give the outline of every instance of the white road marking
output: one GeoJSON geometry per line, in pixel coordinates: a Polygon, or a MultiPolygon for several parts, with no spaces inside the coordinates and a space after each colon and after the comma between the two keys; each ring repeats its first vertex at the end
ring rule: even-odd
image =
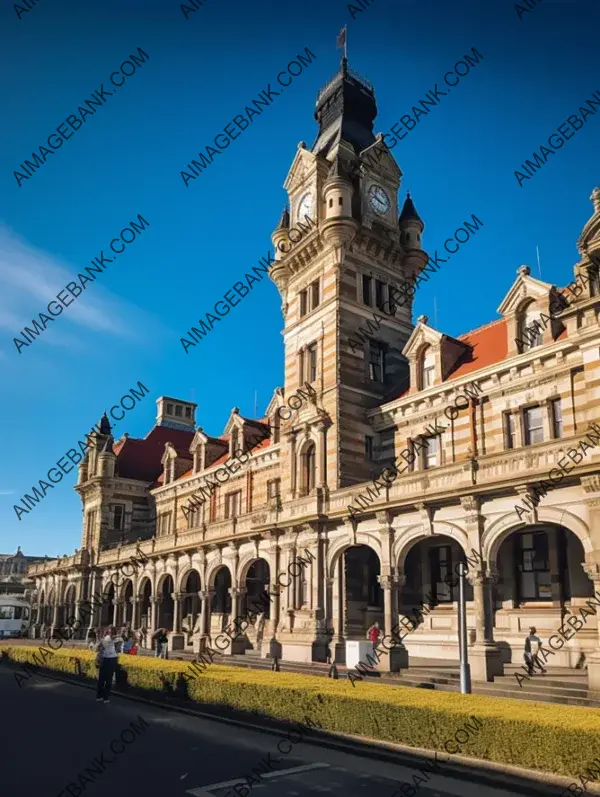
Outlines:
{"type": "Polygon", "coordinates": [[[285,776],[294,773],[302,771],[306,771],[315,769],[320,768],[329,768],[329,764],[323,763],[312,763],[314,764],[303,765],[298,767],[292,768],[285,770],[280,770],[265,774],[260,776],[264,779],[279,776],[285,776]]]}
{"type": "MultiPolygon", "coordinates": [[[[197,787],[186,791],[187,794],[195,795],[193,797],[213,797],[211,790],[224,788],[246,783],[246,778],[238,778],[230,781],[216,783],[201,787],[197,787]]],[[[294,773],[323,768],[329,768],[330,765],[325,763],[314,763],[283,770],[279,770],[261,775],[262,779],[270,778],[279,776],[283,777],[294,773]]]]}

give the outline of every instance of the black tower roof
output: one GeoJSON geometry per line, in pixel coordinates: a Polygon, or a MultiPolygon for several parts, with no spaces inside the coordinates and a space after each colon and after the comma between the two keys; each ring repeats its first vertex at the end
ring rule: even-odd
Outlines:
{"type": "Polygon", "coordinates": [[[416,209],[411,197],[410,192],[408,192],[406,199],[399,218],[399,222],[400,224],[406,221],[411,220],[415,220],[419,222],[423,225],[422,219],[420,217],[416,209]]]}
{"type": "Polygon", "coordinates": [[[340,71],[321,90],[317,98],[315,118],[319,125],[319,132],[311,152],[324,156],[343,139],[351,145],[357,154],[374,143],[373,123],[377,115],[377,109],[374,90],[370,83],[348,67],[347,58],[342,58],[340,71]]]}

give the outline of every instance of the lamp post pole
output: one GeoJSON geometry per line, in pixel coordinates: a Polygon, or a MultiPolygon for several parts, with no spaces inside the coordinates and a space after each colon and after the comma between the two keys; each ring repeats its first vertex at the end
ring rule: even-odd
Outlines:
{"type": "Polygon", "coordinates": [[[465,595],[465,564],[461,562],[459,566],[459,592],[458,615],[459,648],[460,654],[460,690],[462,694],[467,694],[471,693],[471,684],[470,669],[468,661],[467,626],[467,619],[465,595]]]}

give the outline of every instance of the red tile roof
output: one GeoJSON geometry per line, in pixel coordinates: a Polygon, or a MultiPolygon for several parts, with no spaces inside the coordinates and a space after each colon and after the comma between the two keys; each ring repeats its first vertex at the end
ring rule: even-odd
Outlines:
{"type": "Polygon", "coordinates": [[[113,449],[117,457],[116,470],[117,476],[149,482],[153,482],[158,479],[162,472],[162,466],[161,461],[166,443],[171,442],[180,456],[191,459],[189,448],[195,433],[191,431],[178,430],[161,426],[155,426],[144,439],[128,438],[115,444],[113,449]]]}
{"type": "MultiPolygon", "coordinates": [[[[265,427],[268,423],[268,419],[267,418],[257,421],[244,419],[245,423],[250,425],[260,430],[264,434],[266,431],[265,427]]],[[[253,454],[258,451],[266,448],[271,445],[271,437],[267,436],[257,445],[253,446],[251,453],[253,454]]],[[[228,449],[224,454],[209,465],[211,468],[225,463],[230,457],[228,449]]],[[[181,481],[193,476],[193,469],[190,469],[181,475],[176,481],[181,481]]],[[[224,441],[229,441],[229,436],[224,436],[220,438],[212,438],[224,441]]]]}
{"type": "MultiPolygon", "coordinates": [[[[469,351],[459,359],[455,367],[447,376],[445,382],[460,378],[500,362],[507,358],[508,352],[508,326],[505,318],[501,318],[464,334],[459,336],[456,340],[469,346],[469,351]]],[[[408,394],[410,388],[406,389],[386,399],[386,402],[398,399],[408,394]]],[[[567,331],[565,327],[557,337],[557,341],[567,337],[567,331]]]]}

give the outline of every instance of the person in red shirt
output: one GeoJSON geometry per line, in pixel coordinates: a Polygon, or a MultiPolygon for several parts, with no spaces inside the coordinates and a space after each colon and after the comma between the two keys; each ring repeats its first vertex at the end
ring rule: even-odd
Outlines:
{"type": "Polygon", "coordinates": [[[367,632],[367,637],[372,644],[375,649],[378,645],[381,634],[381,630],[378,622],[377,621],[372,625],[371,625],[367,632]]]}

